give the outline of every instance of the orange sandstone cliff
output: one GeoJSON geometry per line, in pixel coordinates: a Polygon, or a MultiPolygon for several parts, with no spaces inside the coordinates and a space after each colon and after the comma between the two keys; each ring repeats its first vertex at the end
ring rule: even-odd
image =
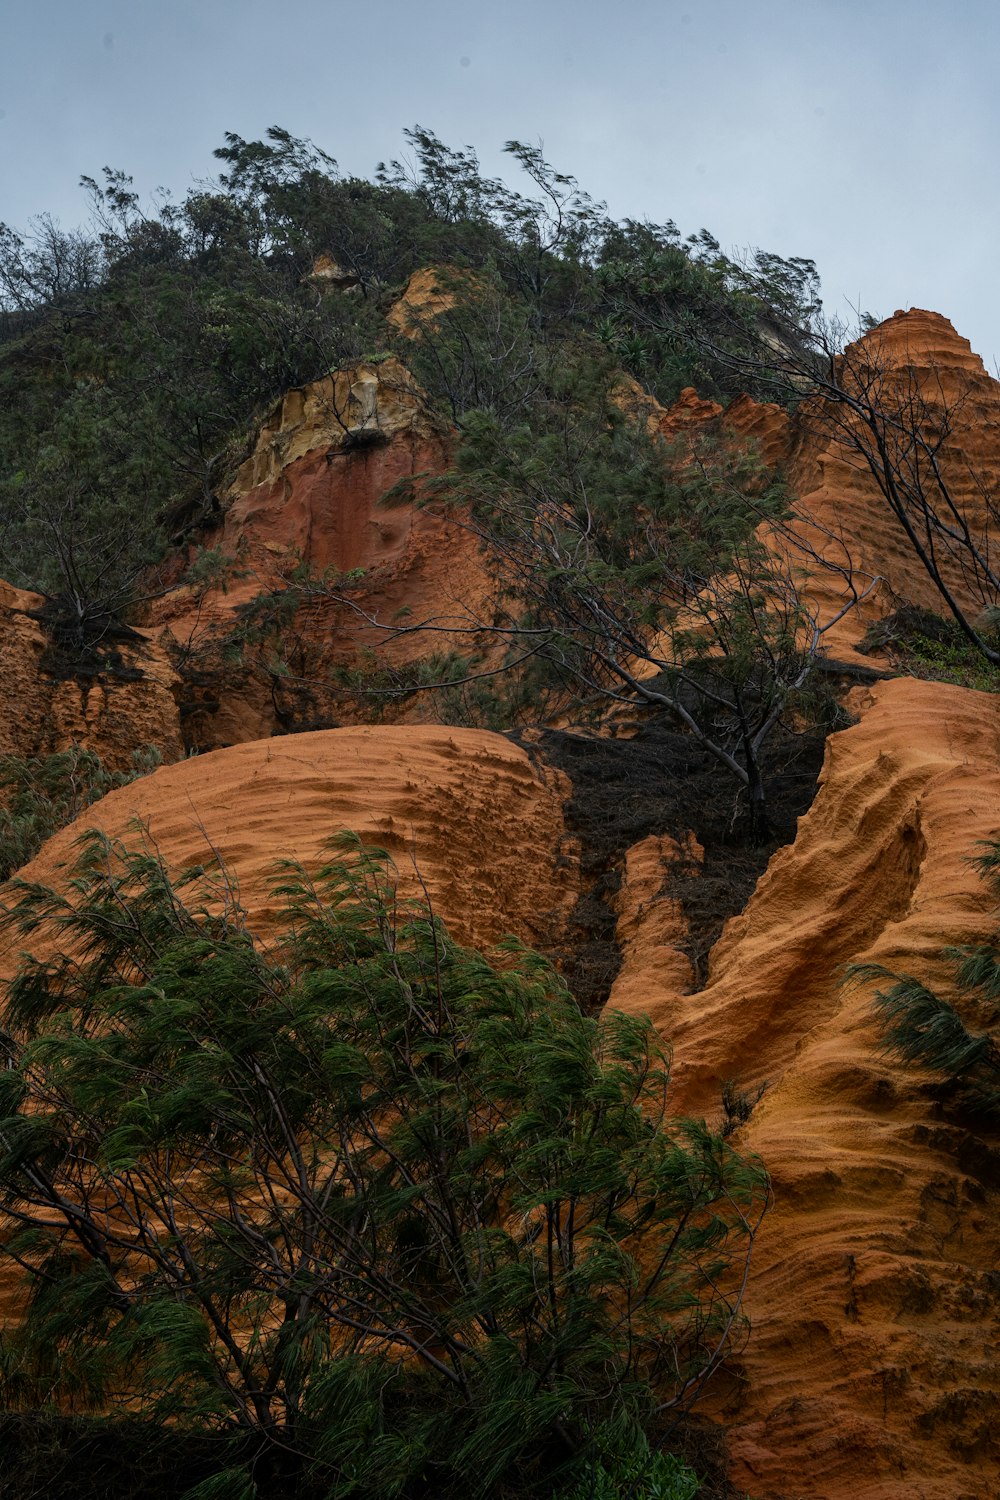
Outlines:
{"type": "Polygon", "coordinates": [[[52,644],[37,616],[44,599],[0,581],[0,630],[4,644],[0,653],[0,755],[39,756],[67,749],[73,742],[96,750],[109,770],[128,771],[134,749],[152,744],[166,761],[176,759],[183,751],[176,692],[181,684],[165,650],[138,634],[109,653],[116,659],[105,669],[91,676],[66,676],[51,659],[52,644]]]}
{"type": "MultiPolygon", "coordinates": [[[[698,847],[655,834],[627,852],[617,907],[622,966],[610,1003],[650,1013],[673,1045],[679,1106],[718,1118],[721,1083],[768,1087],[737,1141],[761,1155],[774,1180],[774,1203],[756,1245],[746,1303],[754,1333],[711,1392],[704,1408],[728,1430],[734,1483],[758,1500],[986,1500],[1000,1493],[1000,1233],[995,1156],[937,1114],[919,1076],[880,1055],[867,994],[842,984],[845,964],[871,958],[935,981],[942,945],[977,938],[987,925],[983,888],[968,862],[977,841],[1000,829],[1000,698],[899,677],[852,693],[858,724],[829,738],[821,788],[792,845],[776,853],[744,912],[728,922],[697,991],[669,873],[679,857],[696,865],[698,847]]],[[[542,947],[556,943],[580,888],[577,849],[565,826],[566,779],[497,734],[413,724],[282,732],[337,715],[314,681],[332,666],[357,664],[391,625],[435,615],[447,627],[432,647],[464,642],[457,626],[481,614],[490,581],[469,534],[405,501],[380,503],[397,481],[445,466],[449,447],[405,368],[394,360],[360,366],[287,394],[263,426],[205,542],[226,559],[224,583],[185,577],[150,612],[143,636],[122,651],[125,672],[72,683],[47,674],[37,598],[0,587],[0,618],[5,630],[0,751],[33,754],[80,739],[118,767],[145,741],[174,761],[186,747],[209,750],[110,795],[47,844],[26,875],[60,880],[82,826],[124,835],[138,817],[172,865],[203,860],[212,847],[237,871],[243,900],[266,921],[269,871],[278,857],[313,859],[329,836],[347,827],[389,848],[409,883],[414,860],[439,912],[461,940],[489,944],[509,930],[542,947]],[[321,597],[295,606],[302,679],[311,689],[227,652],[227,640],[260,590],[281,594],[298,562],[339,573],[359,569],[352,605],[321,597]]],[[[860,572],[884,580],[862,611],[844,618],[830,649],[849,660],[867,623],[905,600],[942,611],[929,579],[893,528],[872,477],[851,460],[815,405],[787,415],[743,398],[725,413],[688,391],[658,422],[672,440],[712,420],[757,440],[765,463],[782,466],[819,548],[838,538],[860,572]]],[[[891,379],[953,417],[946,449],[964,501],[974,511],[1000,465],[1000,388],[943,317],[913,309],[865,337],[891,379]]],[[[818,569],[807,585],[817,609],[836,612],[837,580],[818,569]]],[[[392,648],[404,665],[429,647],[405,633],[392,648]]],[[[419,283],[411,294],[433,316],[435,286],[419,283]]]]}
{"type": "Polygon", "coordinates": [[[191,748],[206,749],[341,720],[338,668],[398,669],[431,653],[470,649],[469,627],[483,617],[491,590],[475,540],[459,523],[419,508],[410,495],[392,496],[403,480],[444,471],[448,462],[450,437],[430,415],[422,392],[397,359],[347,369],[286,394],[259,430],[255,446],[225,496],[223,522],[203,540],[223,558],[221,579],[203,583],[181,580],[152,610],[150,625],[171,649],[189,688],[185,705],[185,740],[191,748]],[[261,630],[246,614],[261,595],[271,595],[279,612],[301,568],[312,578],[275,634],[260,645],[261,630]],[[409,631],[416,622],[433,622],[434,630],[409,631]]]}
{"type": "Polygon", "coordinates": [[[880,1055],[868,995],[843,983],[845,964],[869,959],[934,980],[942,945],[978,939],[986,926],[983,886],[968,862],[977,842],[1000,829],[1000,699],[961,688],[899,679],[855,691],[862,721],[830,738],[820,790],[792,845],[776,853],[743,914],[730,921],[712,954],[708,985],[692,994],[679,910],[657,879],[657,864],[673,855],[648,841],[630,856],[620,904],[624,964],[610,1003],[648,1011],[673,1044],[680,1107],[717,1116],[721,1082],[768,1086],[738,1144],[759,1153],[773,1178],[774,1202],[755,1249],[747,1302],[753,1333],[740,1363],[708,1398],[729,1432],[734,1482],[757,1500],[986,1500],[1000,1492],[1000,1289],[1000,1221],[994,1209],[997,1163],[961,1130],[937,1117],[916,1074],[880,1055]]]}
{"type": "MultiPolygon", "coordinates": [[[[875,379],[886,411],[898,410],[905,421],[918,412],[921,428],[943,439],[939,455],[956,502],[978,533],[987,522],[983,496],[995,493],[1000,475],[1000,384],[988,375],[981,360],[945,317],[919,309],[898,312],[844,352],[845,385],[860,376],[875,379]]],[[[944,615],[946,607],[898,523],[893,519],[864,460],[837,429],[833,411],[823,400],[808,400],[800,406],[792,418],[787,476],[796,509],[806,520],[801,530],[820,552],[840,561],[850,559],[859,582],[876,577],[883,581],[875,593],[831,631],[827,644],[833,653],[850,657],[867,624],[906,602],[944,615]]],[[[835,575],[814,569],[808,590],[821,614],[832,615],[845,594],[835,575]]],[[[974,619],[983,605],[961,567],[944,559],[942,567],[947,582],[974,619]]]]}
{"type": "MultiPolygon", "coordinates": [[[[742,396],[726,410],[688,389],[655,421],[660,433],[671,442],[691,436],[711,424],[755,444],[765,465],[784,473],[796,522],[789,528],[800,544],[789,549],[790,564],[801,583],[803,602],[821,624],[832,621],[849,598],[849,578],[866,599],[831,627],[823,642],[828,655],[855,665],[878,664],[856,652],[868,626],[906,603],[944,615],[948,609],[897,521],[893,519],[868,465],[850,441],[851,426],[842,408],[822,398],[807,398],[790,415],[780,407],[742,396]]],[[[873,379],[886,411],[898,410],[904,422],[918,412],[920,429],[943,438],[940,455],[956,505],[970,521],[973,535],[984,536],[990,522],[985,500],[1000,487],[1000,385],[945,317],[918,308],[898,312],[847,349],[840,361],[846,387],[860,377],[873,379]]],[[[941,563],[945,579],[973,620],[984,606],[963,567],[945,558],[941,563]]]]}

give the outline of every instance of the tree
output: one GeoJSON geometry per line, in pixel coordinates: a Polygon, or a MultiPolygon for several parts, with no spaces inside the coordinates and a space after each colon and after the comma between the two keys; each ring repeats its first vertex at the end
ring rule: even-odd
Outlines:
{"type": "Polygon", "coordinates": [[[64,237],[46,222],[29,242],[0,229],[0,307],[7,307],[21,334],[0,349],[0,565],[6,578],[46,594],[55,634],[85,663],[89,648],[123,626],[133,605],[158,586],[148,570],[169,540],[218,516],[218,488],[248,425],[283,391],[373,350],[382,323],[370,308],[343,298],[317,299],[291,250],[270,252],[289,231],[285,219],[300,200],[281,196],[282,178],[260,202],[240,180],[231,194],[200,191],[146,213],[126,174],[106,169],[102,183],[87,178],[95,234],[64,237]]]}
{"type": "Polygon", "coordinates": [[[401,1495],[417,1480],[436,1493],[486,1495],[512,1477],[521,1493],[551,1493],[553,1477],[608,1449],[634,1446],[642,1430],[689,1403],[738,1330],[747,1257],[767,1194],[763,1173],[702,1124],[668,1115],[669,1061],[648,1022],[619,1015],[587,1020],[544,961],[509,940],[490,961],[455,945],[425,903],[402,902],[387,857],[348,839],[312,874],[289,864],[274,888],[283,928],[268,944],[253,932],[226,870],[190,871],[175,882],[149,841],[135,850],[89,835],[68,894],[16,882],[11,917],[26,935],[46,935],[47,956],[27,960],[7,990],[0,1095],[0,1200],[5,1254],[25,1275],[24,1321],[5,1330],[0,1372],[7,1403],[123,1404],[130,1413],[234,1435],[233,1461],[337,1497],[401,1495]]]}
{"type": "Polygon", "coordinates": [[[424,480],[421,502],[442,504],[481,540],[485,563],[495,574],[496,594],[489,617],[444,616],[396,625],[379,621],[351,591],[320,584],[391,639],[417,631],[502,643],[505,659],[481,670],[514,672],[536,685],[558,683],[580,705],[619,702],[666,710],[724,766],[746,793],[751,840],[764,843],[771,836],[762,759],[769,739],[815,671],[827,631],[868,593],[876,580],[856,581],[850,558],[833,536],[826,557],[788,513],[786,491],[756,460],[750,448],[718,429],[672,449],[650,430],[648,405],[627,390],[616,370],[564,345],[543,375],[527,421],[511,422],[490,411],[465,413],[454,473],[424,480]],[[844,604],[824,619],[808,599],[806,569],[834,571],[844,588],[844,604]]]}
{"type": "Polygon", "coordinates": [[[848,461],[872,477],[887,510],[963,635],[993,666],[1000,666],[1000,653],[980,622],[1000,606],[1000,575],[994,555],[1000,513],[989,476],[972,468],[952,444],[957,423],[972,397],[972,382],[960,377],[959,388],[949,390],[940,370],[922,374],[911,364],[891,361],[878,328],[846,347],[814,381],[818,402],[809,414],[821,432],[830,433],[848,461]]]}
{"type": "Polygon", "coordinates": [[[682,376],[717,379],[721,363],[690,360],[683,345],[688,325],[739,326],[726,348],[742,353],[770,348],[770,323],[812,306],[812,263],[759,255],[750,278],[704,230],[682,242],[674,226],[615,225],[570,175],[554,169],[536,146],[510,140],[504,148],[530,182],[525,192],[482,174],[474,149],[450,149],[426,128],[406,132],[416,160],[379,167],[375,183],[342,178],[332,156],[274,126],[257,142],[229,133],[217,154],[224,173],[175,203],[165,196],[145,207],[126,172],[106,167],[100,179],[84,178],[93,222],[87,234],[67,234],[43,219],[26,238],[0,226],[0,437],[0,488],[4,502],[0,571],[46,593],[60,632],[82,655],[101,634],[120,628],[152,582],[142,572],[169,545],[217,522],[222,484],[248,429],[283,391],[385,349],[394,338],[382,315],[397,285],[419,267],[435,266],[475,289],[422,329],[410,346],[433,399],[461,426],[468,411],[486,409],[510,424],[529,414],[544,373],[582,344],[597,344],[654,390],[671,394],[682,376]],[[317,255],[334,256],[360,296],[324,295],[312,273],[317,255]]]}
{"type": "Polygon", "coordinates": [[[991,637],[992,614],[1000,607],[1000,572],[995,559],[995,534],[1000,517],[991,472],[973,467],[954,441],[959,420],[976,402],[976,377],[967,371],[921,367],[888,341],[880,325],[865,313],[851,342],[843,325],[825,321],[814,307],[801,319],[790,304],[779,310],[770,346],[763,357],[727,347],[702,332],[691,335],[736,372],[783,401],[797,404],[800,427],[833,445],[845,462],[872,480],[895,529],[918,562],[963,636],[993,666],[1000,665],[1000,652],[991,637]]]}
{"type": "Polygon", "coordinates": [[[10,337],[31,323],[33,316],[65,313],[99,283],[104,267],[99,241],[79,231],[66,232],[47,214],[33,221],[27,236],[21,235],[5,224],[0,224],[0,330],[3,338],[10,337]]]}
{"type": "MultiPolygon", "coordinates": [[[[819,308],[816,266],[804,258],[784,259],[770,252],[756,251],[743,263],[723,253],[718,241],[705,229],[683,239],[674,221],[656,224],[627,220],[607,225],[594,270],[600,296],[598,333],[624,367],[644,382],[661,402],[671,403],[685,386],[695,386],[702,395],[727,399],[743,393],[775,400],[776,393],[766,374],[774,356],[774,342],[786,339],[789,327],[809,324],[819,308]]],[[[790,393],[779,391],[776,398],[787,402],[790,393]]]]}
{"type": "Polygon", "coordinates": [[[145,574],[161,552],[163,539],[156,501],[164,486],[141,417],[97,381],[80,381],[56,410],[46,431],[30,433],[15,459],[19,466],[0,474],[0,551],[6,576],[15,584],[44,592],[50,600],[48,616],[56,642],[78,661],[88,662],[94,649],[120,634],[126,611],[146,589],[145,574]]]}
{"type": "Polygon", "coordinates": [[[458,427],[470,411],[489,410],[504,426],[526,418],[541,381],[540,364],[545,362],[545,352],[524,301],[510,294],[492,267],[473,274],[442,268],[434,272],[435,298],[429,307],[407,307],[405,332],[397,342],[399,354],[433,409],[458,427]]]}
{"type": "Polygon", "coordinates": [[[42,756],[24,757],[11,755],[0,758],[0,790],[5,802],[0,808],[0,881],[5,881],[32,858],[51,835],[78,817],[85,809],[112,790],[122,787],[158,767],[162,756],[153,745],[145,745],[132,751],[130,771],[109,770],[94,750],[72,743],[67,749],[42,756]]]}

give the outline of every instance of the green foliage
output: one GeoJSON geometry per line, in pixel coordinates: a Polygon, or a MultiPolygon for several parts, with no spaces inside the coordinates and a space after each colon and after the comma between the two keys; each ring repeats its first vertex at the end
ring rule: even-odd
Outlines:
{"type": "Polygon", "coordinates": [[[15,468],[0,469],[0,540],[6,576],[16,584],[39,589],[54,599],[62,643],[82,647],[105,639],[135,595],[142,569],[155,559],[163,540],[155,497],[163,494],[162,481],[140,412],[101,382],[81,378],[56,406],[45,429],[25,434],[15,468]]]}
{"type": "Polygon", "coordinates": [[[745,265],[724,254],[715,238],[704,230],[683,240],[673,221],[658,225],[627,220],[607,228],[596,271],[602,297],[600,336],[624,367],[644,382],[663,403],[673,401],[684,386],[695,386],[701,394],[725,399],[745,391],[763,400],[775,399],[769,374],[775,359],[774,339],[810,325],[819,308],[817,272],[812,261],[757,251],[745,265]]]}
{"type": "Polygon", "coordinates": [[[535,419],[538,393],[580,342],[603,351],[667,400],[685,383],[731,395],[730,358],[768,357],[775,330],[813,314],[816,276],[810,262],[758,253],[748,269],[727,258],[705,230],[682,241],[674,225],[615,224],[574,179],[547,164],[537,147],[510,140],[505,151],[530,185],[526,193],[482,174],[474,150],[450,150],[427,128],[406,131],[413,160],[380,165],[374,182],[342,177],[331,155],[275,126],[258,142],[229,133],[217,153],[223,175],[183,197],[144,208],[126,173],[105,168],[102,179],[83,178],[92,211],[88,230],[67,234],[43,217],[24,236],[0,224],[0,572],[51,597],[64,634],[81,651],[159,583],[153,569],[165,546],[216,520],[225,474],[248,427],[286,389],[401,344],[434,404],[461,426],[470,412],[486,411],[506,426],[535,419]],[[381,314],[410,273],[428,265],[463,289],[453,306],[400,339],[381,314]],[[350,293],[325,294],[311,273],[318,255],[334,258],[350,293]]]}
{"type": "Polygon", "coordinates": [[[557,1494],[554,1500],[693,1500],[699,1490],[698,1479],[691,1469],[672,1454],[657,1452],[651,1454],[647,1442],[641,1442],[634,1451],[625,1456],[603,1457],[589,1465],[586,1475],[566,1490],[557,1494]]]}
{"type": "MultiPolygon", "coordinates": [[[[867,632],[861,648],[867,652],[886,651],[900,668],[919,678],[949,682],[983,691],[996,691],[997,669],[968,638],[956,621],[913,606],[902,606],[890,615],[872,625],[867,632]]],[[[995,649],[1000,643],[999,623],[988,615],[976,624],[984,641],[995,649]]]]}
{"type": "Polygon", "coordinates": [[[505,426],[530,414],[541,379],[539,367],[553,336],[541,337],[533,322],[530,306],[505,287],[495,268],[488,267],[473,276],[444,268],[434,274],[439,295],[452,305],[423,312],[416,308],[408,317],[407,335],[400,353],[433,403],[460,427],[470,412],[488,411],[505,426]]]}
{"type": "Polygon", "coordinates": [[[44,841],[108,792],[154,770],[161,760],[154,746],[141,747],[132,754],[132,771],[110,772],[95,751],[74,744],[66,750],[41,757],[5,757],[0,760],[0,864],[0,880],[5,880],[35,856],[44,841]]]}
{"type": "Polygon", "coordinates": [[[810,676],[821,631],[802,605],[793,567],[757,538],[762,522],[781,523],[787,502],[783,486],[759,464],[753,449],[717,429],[670,449],[648,425],[649,409],[623,386],[615,368],[578,345],[562,349],[559,362],[541,370],[529,419],[507,422],[489,409],[466,415],[454,471],[424,486],[422,498],[461,506],[462,523],[478,533],[498,586],[492,617],[483,627],[508,647],[510,662],[533,695],[557,684],[575,695],[575,708],[608,698],[665,708],[727,767],[748,794],[752,840],[769,836],[760,764],[762,747],[810,676]]]}
{"type": "MultiPolygon", "coordinates": [[[[878,964],[853,965],[848,975],[857,982],[893,981],[888,988],[875,992],[874,1003],[886,1050],[916,1068],[936,1074],[943,1087],[942,1098],[954,1109],[995,1126],[1000,1117],[1000,932],[983,944],[945,948],[942,953],[951,970],[948,995],[940,995],[912,975],[899,975],[878,964]]],[[[985,842],[982,853],[974,862],[996,898],[1000,899],[1000,840],[985,842]]]]}
{"type": "MultiPolygon", "coordinates": [[[[65,1410],[119,1403],[136,1416],[253,1442],[255,1481],[334,1497],[551,1492],[599,1453],[642,1451],[642,1431],[691,1398],[738,1330],[743,1267],[767,1192],[764,1175],[699,1122],[668,1116],[669,1063],[648,1022],[620,1015],[586,1020],[546,962],[508,939],[491,960],[455,945],[425,904],[402,902],[385,855],[342,839],[319,871],[286,865],[272,893],[280,930],[265,943],[248,924],[226,870],[190,871],[175,881],[149,842],[132,851],[95,834],[85,839],[69,894],[17,884],[11,917],[49,956],[26,960],[7,992],[0,1092],[0,1201],[5,1255],[21,1266],[29,1295],[22,1324],[4,1332],[0,1377],[6,1405],[27,1410],[54,1400],[65,1410]]],[[[238,1447],[209,1488],[244,1482],[238,1447]]]]}

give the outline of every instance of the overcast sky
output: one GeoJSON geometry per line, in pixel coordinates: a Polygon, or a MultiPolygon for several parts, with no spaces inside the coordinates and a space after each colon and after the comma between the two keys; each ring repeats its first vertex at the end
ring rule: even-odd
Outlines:
{"type": "Polygon", "coordinates": [[[599,0],[299,0],[285,8],[273,0],[0,0],[0,219],[22,229],[32,215],[48,210],[68,229],[83,220],[86,205],[76,182],[107,164],[129,171],[143,194],[162,184],[178,195],[213,171],[212,151],[227,130],[254,139],[275,123],[328,149],[346,172],[369,176],[380,159],[401,154],[403,127],[419,122],[453,145],[475,145],[486,171],[502,170],[501,146],[510,137],[543,143],[546,155],[620,216],[675,220],[684,233],[708,227],[727,249],[752,246],[816,260],[828,310],[846,313],[845,300],[881,316],[915,304],[945,313],[992,369],[1000,358],[997,161],[1000,150],[1000,2],[989,0],[599,0]]]}

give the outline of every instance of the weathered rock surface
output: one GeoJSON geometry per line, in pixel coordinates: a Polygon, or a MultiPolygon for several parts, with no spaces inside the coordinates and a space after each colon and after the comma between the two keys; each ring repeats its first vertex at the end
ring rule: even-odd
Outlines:
{"type": "Polygon", "coordinates": [[[420,329],[432,325],[439,316],[452,308],[464,287],[474,291],[479,280],[473,272],[448,266],[420,268],[410,277],[402,294],[388,311],[387,322],[405,337],[414,337],[420,329]]]}
{"type": "Polygon", "coordinates": [[[336,696],[328,686],[337,667],[398,668],[433,653],[469,647],[468,627],[486,613],[490,587],[474,538],[456,521],[423,510],[408,496],[385,504],[386,495],[401,481],[446,469],[449,437],[430,417],[420,389],[397,359],[347,370],[286,394],[260,430],[254,451],[242,466],[226,498],[224,521],[205,543],[233,560],[220,584],[180,583],[155,609],[152,620],[169,634],[194,687],[187,708],[187,743],[203,750],[336,719],[336,696]],[[263,594],[280,595],[302,564],[314,578],[334,577],[336,600],[318,590],[284,621],[261,655],[288,655],[287,671],[271,674],[225,647],[253,600],[263,594]],[[435,631],[394,634],[392,627],[433,620],[435,631]]]}
{"type": "Polygon", "coordinates": [[[70,679],[51,675],[44,669],[50,646],[42,626],[31,616],[44,604],[41,596],[13,588],[0,580],[0,630],[4,642],[0,656],[0,754],[30,757],[63,750],[74,742],[95,750],[110,770],[129,770],[133,751],[144,745],[154,745],[166,761],[176,759],[182,752],[179,714],[173,691],[179,682],[164,652],[153,643],[139,639],[115,648],[120,665],[97,676],[70,679]]]}
{"type": "MultiPolygon", "coordinates": [[[[993,1500],[1000,1491],[1000,1228],[997,1160],[935,1111],[919,1076],[880,1055],[868,997],[841,984],[845,964],[871,958],[935,982],[943,945],[977,938],[987,924],[985,892],[968,862],[978,840],[1000,830],[1000,697],[899,678],[853,694],[861,722],[830,739],[821,790],[794,843],[775,856],[744,913],[730,922],[713,952],[707,986],[693,994],[681,905],[668,894],[671,864],[698,854],[655,836],[630,850],[617,907],[623,962],[611,1003],[650,1013],[674,1046],[678,1106],[717,1118],[723,1080],[769,1087],[738,1139],[770,1168],[776,1200],[756,1246],[747,1303],[754,1337],[706,1403],[729,1430],[735,1483],[760,1500],[993,1500]]],[[[577,863],[561,814],[566,785],[503,738],[477,731],[409,726],[333,729],[268,739],[335,712],[318,686],[332,667],[355,666],[386,640],[380,626],[437,619],[438,635],[400,634],[384,659],[397,666],[468,640],[459,629],[485,613],[491,586],[474,541],[461,525],[384,495],[401,480],[446,467],[449,445],[403,365],[388,359],[289,392],[265,423],[206,544],[233,558],[224,584],[182,582],[152,608],[147,639],[122,648],[123,672],[81,682],[47,676],[37,599],[1,584],[0,753],[38,754],[81,741],[117,770],[146,742],[174,761],[188,747],[234,746],[170,766],[109,796],[51,841],[25,874],[53,881],[83,826],[123,836],[138,817],[173,865],[203,860],[210,844],[236,869],[244,901],[266,922],[269,874],[277,858],[315,859],[329,835],[348,827],[389,848],[410,886],[413,857],[441,915],[460,939],[485,945],[510,929],[534,944],[550,944],[577,892],[577,863]],[[279,594],[300,561],[319,574],[359,572],[349,604],[318,597],[299,604],[289,625],[296,655],[289,678],[226,654],[226,640],[261,590],[279,594]]],[[[688,390],[668,413],[649,410],[663,434],[680,442],[710,421],[757,442],[766,464],[784,466],[811,544],[885,583],[826,640],[834,657],[851,660],[866,624],[906,600],[942,613],[941,599],[887,512],[873,479],[831,434],[818,404],[787,413],[743,398],[725,412],[688,390]]],[[[943,317],[911,309],[861,341],[893,381],[952,423],[944,448],[958,497],[976,526],[1000,480],[1000,388],[943,317]]],[[[822,619],[843,602],[843,579],[814,568],[806,593],[822,619]]],[[[447,292],[429,275],[407,288],[413,316],[432,317],[447,307],[447,292]]]]}
{"type": "Polygon", "coordinates": [[[563,828],[562,804],[569,786],[562,774],[535,766],[525,752],[502,737],[485,731],[415,726],[378,726],[319,731],[236,746],[169,765],[108,795],[50,840],[22,875],[43,882],[58,880],[83,829],[95,827],[124,840],[141,836],[133,825],[141,823],[173,869],[209,861],[216,853],[238,877],[241,898],[258,920],[267,917],[270,884],[277,860],[292,857],[307,865],[319,859],[327,839],[347,829],[391,852],[409,894],[419,894],[418,871],[438,912],[459,941],[488,946],[510,931],[539,946],[552,940],[576,894],[576,849],[563,828]]]}
{"type": "MultiPolygon", "coordinates": [[[[659,430],[671,441],[691,437],[711,423],[754,441],[766,465],[784,470],[795,513],[803,519],[792,528],[802,544],[790,552],[793,571],[801,581],[803,602],[821,625],[834,620],[850,596],[850,580],[861,594],[877,581],[862,603],[831,625],[823,640],[827,655],[854,665],[876,666],[880,659],[859,655],[857,648],[869,626],[906,602],[942,615],[948,609],[899,523],[893,517],[864,458],[851,445],[843,409],[814,398],[804,401],[790,417],[782,408],[740,396],[726,411],[689,388],[658,419],[659,430]]],[[[899,311],[844,352],[842,369],[876,377],[879,398],[889,413],[897,409],[904,423],[917,414],[924,432],[944,438],[939,456],[954,502],[978,538],[988,523],[985,499],[1000,487],[1000,386],[945,317],[920,309],[899,311]]],[[[985,604],[958,561],[943,560],[943,577],[974,620],[985,604]]]]}
{"type": "MultiPolygon", "coordinates": [[[[977,535],[985,522],[984,495],[995,493],[1000,472],[1000,385],[987,374],[981,360],[946,318],[933,312],[915,309],[897,312],[846,352],[845,358],[854,369],[879,371],[880,398],[889,412],[897,408],[905,422],[922,409],[921,426],[935,436],[945,435],[939,459],[957,505],[977,535]]],[[[883,584],[860,609],[846,616],[830,633],[827,644],[834,655],[850,657],[868,624],[905,602],[945,615],[947,608],[898,522],[892,517],[864,460],[831,427],[831,409],[823,402],[805,402],[795,413],[788,479],[798,509],[815,524],[803,532],[828,559],[852,560],[859,582],[878,576],[883,584]]],[[[808,591],[820,612],[830,617],[845,594],[835,575],[814,568],[808,591]]],[[[984,606],[959,564],[943,558],[941,571],[973,619],[984,606]]]]}
{"type": "Polygon", "coordinates": [[[630,859],[622,909],[628,915],[623,970],[612,1000],[649,1011],[674,1046],[679,1106],[716,1117],[722,1080],[769,1085],[739,1143],[760,1153],[774,1180],[774,1202],[755,1249],[747,1306],[754,1330],[740,1368],[709,1399],[729,1429],[735,1482],[758,1500],[986,1500],[1000,1492],[1000,1283],[996,1153],[974,1149],[966,1133],[937,1116],[918,1075],[880,1055],[868,994],[842,985],[845,964],[871,959],[935,982],[943,944],[977,940],[989,925],[983,886],[968,862],[979,841],[1000,829],[1000,699],[962,689],[899,679],[855,691],[861,723],[830,738],[820,791],[793,844],[777,853],[743,914],[731,920],[712,953],[709,985],[698,994],[684,993],[678,949],[684,937],[677,905],[655,891],[657,851],[641,846],[630,859]]]}

